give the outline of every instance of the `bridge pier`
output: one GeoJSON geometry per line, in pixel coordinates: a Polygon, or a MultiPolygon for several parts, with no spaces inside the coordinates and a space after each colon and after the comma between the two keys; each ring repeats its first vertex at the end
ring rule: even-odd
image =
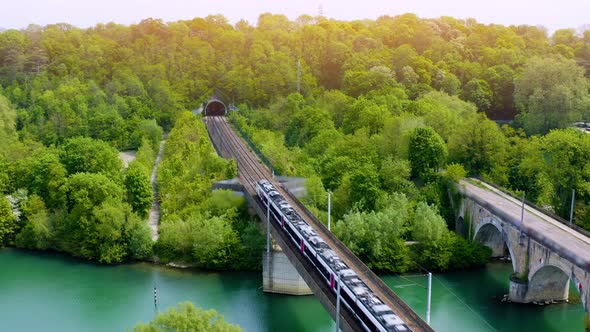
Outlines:
{"type": "Polygon", "coordinates": [[[263,254],[263,292],[286,294],[291,295],[309,295],[313,293],[304,280],[282,251],[275,251],[273,250],[268,253],[265,251],[263,254]]]}
{"type": "Polygon", "coordinates": [[[563,282],[560,280],[550,279],[536,282],[536,283],[511,279],[510,282],[509,297],[510,301],[518,303],[540,303],[549,301],[550,303],[567,301],[569,297],[569,280],[567,279],[563,282]]]}
{"type": "MultiPolygon", "coordinates": [[[[278,245],[272,245],[272,249],[269,254],[265,251],[262,258],[263,272],[263,291],[265,292],[292,295],[309,295],[314,293],[308,286],[292,264],[290,262],[285,254],[278,245]]],[[[305,184],[305,179],[301,178],[285,177],[276,177],[280,182],[285,184],[286,187],[298,193],[298,196],[304,196],[306,191],[305,184]]],[[[238,194],[244,195],[244,188],[240,183],[238,179],[231,179],[214,183],[212,188],[213,190],[220,189],[232,190],[238,194]]],[[[257,212],[252,210],[253,215],[257,212]]]]}

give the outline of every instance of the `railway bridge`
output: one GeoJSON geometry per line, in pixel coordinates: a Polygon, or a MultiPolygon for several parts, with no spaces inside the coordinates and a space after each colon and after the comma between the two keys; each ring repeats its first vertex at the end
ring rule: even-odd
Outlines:
{"type": "MultiPolygon", "coordinates": [[[[388,305],[398,317],[402,319],[412,331],[434,331],[431,327],[423,320],[386,285],[342,243],[308,210],[300,203],[298,199],[280,185],[271,175],[269,170],[254,153],[252,153],[246,144],[234,131],[224,116],[206,116],[205,120],[211,140],[218,152],[222,157],[235,160],[238,167],[238,179],[243,187],[246,198],[249,203],[255,210],[262,220],[266,220],[267,215],[266,209],[256,195],[256,183],[262,179],[268,179],[286,199],[295,210],[336,253],[359,277],[368,287],[372,291],[388,305]]],[[[318,271],[303,255],[299,249],[275,223],[271,223],[270,233],[281,248],[288,259],[311,290],[332,317],[336,318],[336,297],[334,293],[318,271]]],[[[362,327],[355,318],[355,313],[351,312],[344,306],[340,312],[340,326],[343,331],[362,331],[362,327]]]]}
{"type": "Polygon", "coordinates": [[[590,300],[590,238],[560,221],[485,183],[470,179],[459,184],[459,190],[463,196],[458,211],[457,228],[472,239],[492,248],[493,256],[510,256],[514,272],[510,279],[509,299],[516,303],[567,301],[571,282],[579,292],[582,303],[588,315],[590,300]]]}

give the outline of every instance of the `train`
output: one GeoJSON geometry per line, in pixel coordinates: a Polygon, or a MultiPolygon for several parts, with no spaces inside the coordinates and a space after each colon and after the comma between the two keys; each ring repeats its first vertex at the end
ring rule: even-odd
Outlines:
{"type": "Polygon", "coordinates": [[[394,313],[392,309],[379,298],[337,254],[326,242],[295,210],[267,179],[262,179],[256,183],[256,194],[267,210],[270,221],[277,224],[280,228],[294,243],[302,254],[318,271],[333,293],[337,294],[338,284],[340,282],[341,305],[347,307],[365,331],[411,332],[411,330],[403,320],[394,313]]]}

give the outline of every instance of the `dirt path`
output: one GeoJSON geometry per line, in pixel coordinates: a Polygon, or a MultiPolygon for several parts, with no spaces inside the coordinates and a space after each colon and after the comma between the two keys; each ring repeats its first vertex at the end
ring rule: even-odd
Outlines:
{"type": "Polygon", "coordinates": [[[158,197],[157,180],[156,182],[157,169],[161,159],[164,148],[165,141],[161,141],[158,154],[156,159],[154,165],[151,175],[151,183],[153,194],[153,200],[149,215],[148,223],[152,231],[152,240],[156,242],[159,236],[158,232],[158,228],[160,216],[160,205],[158,197]]]}
{"type": "Polygon", "coordinates": [[[123,151],[119,152],[119,158],[123,163],[124,167],[127,168],[129,163],[130,163],[136,159],[136,151],[134,150],[126,150],[128,151],[123,151]]]}

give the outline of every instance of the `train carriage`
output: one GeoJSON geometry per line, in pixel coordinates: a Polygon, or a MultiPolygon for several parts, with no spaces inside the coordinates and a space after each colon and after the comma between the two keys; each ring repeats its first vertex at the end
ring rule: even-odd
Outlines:
{"type": "Polygon", "coordinates": [[[271,221],[279,225],[299,248],[301,252],[319,272],[335,293],[339,281],[341,284],[340,291],[343,305],[349,309],[363,327],[368,331],[385,331],[412,332],[402,320],[392,312],[390,307],[383,303],[328,245],[301,217],[268,180],[264,179],[258,182],[256,186],[256,192],[263,204],[267,207],[271,221]],[[336,278],[340,274],[340,281],[336,278]]]}

